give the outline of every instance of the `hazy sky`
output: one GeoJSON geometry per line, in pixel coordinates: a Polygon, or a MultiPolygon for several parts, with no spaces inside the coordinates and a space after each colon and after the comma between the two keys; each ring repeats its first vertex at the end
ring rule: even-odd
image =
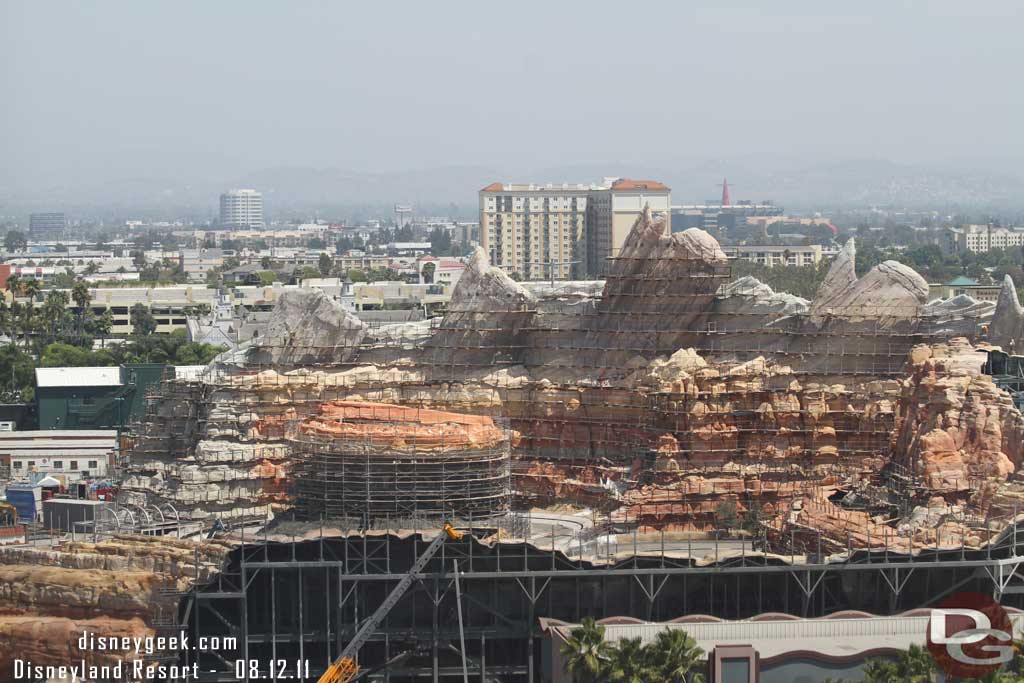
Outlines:
{"type": "Polygon", "coordinates": [[[820,158],[880,157],[905,162],[962,157],[1024,158],[1024,94],[1020,37],[1024,7],[1019,1],[731,2],[724,0],[647,2],[433,2],[89,1],[0,0],[0,182],[99,180],[140,175],[227,177],[280,164],[371,171],[469,164],[513,169],[607,160],[667,162],[757,154],[820,158]]]}

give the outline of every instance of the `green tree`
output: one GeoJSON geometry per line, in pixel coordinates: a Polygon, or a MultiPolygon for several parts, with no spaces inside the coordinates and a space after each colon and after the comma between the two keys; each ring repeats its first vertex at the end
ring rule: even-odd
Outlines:
{"type": "Polygon", "coordinates": [[[45,328],[47,342],[56,340],[63,332],[68,312],[67,308],[71,299],[65,291],[51,288],[48,292],[41,310],[42,316],[42,322],[45,328]]]}
{"type": "Polygon", "coordinates": [[[44,347],[40,357],[40,366],[45,367],[86,367],[96,365],[104,365],[104,363],[97,363],[95,354],[89,350],[63,343],[53,343],[44,347]]]}
{"type": "Polygon", "coordinates": [[[22,296],[27,300],[26,305],[22,306],[21,310],[20,329],[23,343],[27,346],[32,335],[35,331],[37,320],[35,305],[35,300],[41,289],[40,283],[35,278],[28,278],[18,282],[18,288],[22,296]]]}
{"type": "Polygon", "coordinates": [[[693,679],[697,669],[702,667],[703,650],[697,646],[696,641],[682,629],[664,629],[658,633],[656,639],[649,647],[651,651],[650,658],[657,673],[657,679],[666,683],[685,683],[693,679]]]}
{"type": "Polygon", "coordinates": [[[604,626],[596,624],[595,620],[589,617],[584,619],[581,625],[572,631],[561,651],[565,658],[565,671],[573,677],[575,683],[597,683],[601,682],[611,655],[611,647],[604,639],[605,630],[604,626]]]}
{"type": "Polygon", "coordinates": [[[640,637],[621,639],[611,650],[609,654],[609,660],[605,667],[603,680],[613,683],[649,683],[656,680],[660,682],[659,672],[652,655],[652,648],[643,646],[640,637]]]}
{"type": "Polygon", "coordinates": [[[6,284],[6,289],[16,296],[20,295],[22,280],[17,274],[13,274],[8,277],[6,284]]]}
{"type": "Polygon", "coordinates": [[[324,277],[329,276],[333,267],[333,262],[330,256],[325,253],[320,253],[318,260],[318,269],[320,274],[324,277]]]}
{"type": "Polygon", "coordinates": [[[315,279],[321,277],[321,272],[316,268],[309,266],[304,266],[299,270],[292,274],[295,277],[303,279],[315,279]]]}
{"type": "Polygon", "coordinates": [[[84,322],[91,314],[90,306],[91,302],[91,297],[89,288],[85,283],[79,282],[72,287],[71,294],[71,299],[75,305],[75,325],[77,334],[82,334],[84,329],[84,322]]]}
{"type": "Polygon", "coordinates": [[[15,230],[7,232],[4,243],[6,251],[14,252],[23,251],[27,248],[28,242],[27,238],[23,232],[15,230]]]}
{"type": "Polygon", "coordinates": [[[452,242],[450,233],[444,228],[438,227],[431,231],[428,238],[431,244],[431,253],[435,256],[444,256],[452,254],[452,242]]]}
{"type": "Polygon", "coordinates": [[[145,337],[154,333],[157,328],[157,323],[149,308],[139,303],[132,306],[129,311],[131,323],[133,328],[133,335],[137,337],[145,337]]]}
{"type": "Polygon", "coordinates": [[[714,521],[716,528],[726,531],[737,528],[738,522],[737,505],[734,499],[726,499],[719,502],[716,506],[714,514],[714,521]]]}
{"type": "Polygon", "coordinates": [[[30,355],[22,351],[12,344],[0,346],[0,400],[6,403],[14,403],[31,402],[34,397],[34,381],[36,364],[30,355]]]}
{"type": "Polygon", "coordinates": [[[911,645],[909,649],[899,653],[895,661],[891,660],[876,659],[867,661],[863,668],[863,683],[932,683],[936,669],[934,659],[926,649],[916,645],[911,645]]]}
{"type": "Polygon", "coordinates": [[[99,316],[90,315],[85,321],[84,332],[93,337],[97,337],[103,339],[110,336],[113,326],[113,317],[109,307],[99,316]]]}

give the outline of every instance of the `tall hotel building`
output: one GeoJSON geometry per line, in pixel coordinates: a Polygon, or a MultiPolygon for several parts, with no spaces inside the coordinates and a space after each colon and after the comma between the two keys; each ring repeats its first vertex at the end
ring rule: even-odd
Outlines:
{"type": "Polygon", "coordinates": [[[670,208],[670,190],[663,183],[625,179],[607,179],[601,184],[514,184],[492,183],[480,191],[480,240],[492,263],[509,273],[517,273],[524,279],[574,279],[599,276],[605,272],[607,258],[616,256],[633,224],[647,205],[655,212],[667,213],[670,208]]]}

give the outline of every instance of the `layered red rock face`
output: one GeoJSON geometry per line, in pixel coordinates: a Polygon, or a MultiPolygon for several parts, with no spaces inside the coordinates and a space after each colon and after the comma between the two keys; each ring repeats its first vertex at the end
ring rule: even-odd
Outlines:
{"type": "Polygon", "coordinates": [[[88,664],[107,665],[134,658],[134,654],[79,650],[76,643],[84,630],[103,636],[127,636],[143,638],[155,635],[158,619],[177,615],[178,603],[173,592],[185,589],[193,576],[204,582],[220,571],[231,546],[212,539],[197,547],[192,542],[141,536],[116,536],[100,543],[66,542],[51,548],[0,547],[0,680],[13,680],[13,658],[30,659],[36,664],[67,665],[85,659],[88,664]]]}
{"type": "Polygon", "coordinates": [[[922,478],[924,486],[941,493],[974,491],[985,479],[1004,480],[1020,466],[1024,447],[1024,420],[1007,393],[998,388],[990,377],[980,372],[987,356],[962,340],[954,340],[948,344],[914,348],[899,404],[899,417],[893,437],[893,457],[922,478]]]}
{"type": "MultiPolygon", "coordinates": [[[[384,344],[385,333],[360,330],[358,350],[347,344],[337,358],[302,368],[222,368],[227,374],[198,388],[192,441],[154,449],[147,465],[170,475],[148,489],[188,505],[191,516],[260,512],[280,504],[277,485],[290,460],[287,452],[263,453],[270,444],[276,449],[303,419],[316,415],[320,404],[338,401],[382,403],[507,419],[522,438],[515,449],[514,486],[523,504],[573,504],[613,511],[617,519],[653,527],[709,530],[722,500],[732,501],[739,514],[785,516],[799,500],[824,500],[829,494],[849,492],[884,507],[887,487],[896,481],[913,507],[965,504],[977,513],[983,496],[1005,508],[1006,480],[1021,462],[1021,416],[1005,393],[979,372],[984,356],[966,341],[982,328],[979,305],[927,304],[928,284],[910,268],[889,260],[858,279],[852,240],[837,256],[813,302],[777,292],[749,278],[730,280],[728,261],[713,238],[697,229],[670,235],[663,222],[646,215],[639,220],[601,287],[523,285],[487,264],[486,254],[477,251],[455,290],[448,314],[414,344],[384,344]],[[199,455],[237,452],[245,472],[232,474],[245,485],[198,487],[178,465],[185,461],[206,472],[214,462],[199,455]],[[274,487],[258,485],[273,476],[274,487]]],[[[366,430],[321,419],[302,429],[366,430]]],[[[160,415],[178,415],[174,386],[160,415]]],[[[142,471],[137,489],[153,484],[152,472],[142,471]]],[[[351,321],[343,315],[330,329],[349,330],[351,321]]],[[[258,353],[259,342],[230,361],[258,353]]],[[[300,347],[315,343],[312,338],[292,340],[300,347]]],[[[281,315],[306,309],[291,303],[281,315]]]]}

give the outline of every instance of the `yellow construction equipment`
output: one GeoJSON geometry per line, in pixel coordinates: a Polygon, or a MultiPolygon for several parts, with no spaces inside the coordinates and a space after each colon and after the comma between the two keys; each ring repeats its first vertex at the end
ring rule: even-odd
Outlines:
{"type": "Polygon", "coordinates": [[[14,526],[17,524],[18,516],[17,510],[14,506],[7,503],[0,503],[0,526],[7,527],[14,526]]]}
{"type": "Polygon", "coordinates": [[[462,539],[464,535],[447,522],[442,530],[415,562],[411,569],[400,581],[374,613],[360,628],[336,660],[318,680],[318,683],[348,683],[358,674],[359,668],[354,657],[394,606],[415,580],[417,576],[447,539],[458,540],[462,539]]]}

